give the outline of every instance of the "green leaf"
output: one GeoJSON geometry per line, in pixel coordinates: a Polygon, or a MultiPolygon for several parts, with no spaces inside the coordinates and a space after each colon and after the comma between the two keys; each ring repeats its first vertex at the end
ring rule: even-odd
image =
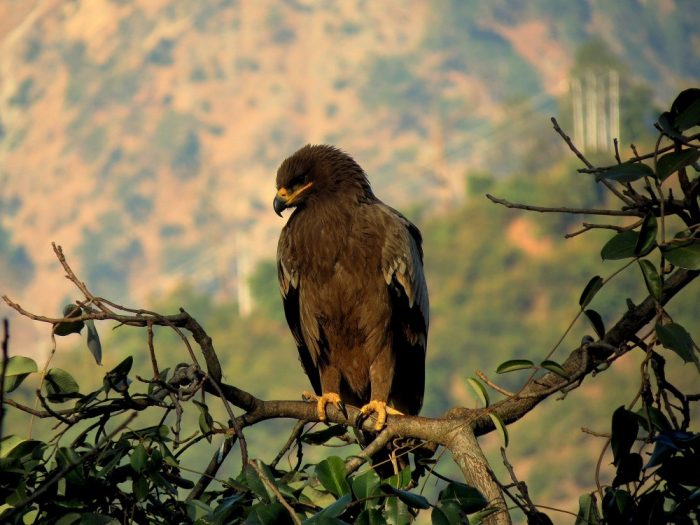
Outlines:
{"type": "Polygon", "coordinates": [[[5,435],[0,440],[0,458],[4,458],[16,447],[25,441],[25,438],[15,435],[5,435]]]}
{"type": "Polygon", "coordinates": [[[626,230],[618,233],[609,240],[603,247],[601,251],[601,256],[603,260],[619,260],[635,256],[635,251],[639,237],[639,233],[632,230],[626,230]]]}
{"type": "Polygon", "coordinates": [[[166,479],[178,487],[186,489],[190,489],[194,487],[194,482],[188,479],[182,478],[180,475],[171,473],[166,471],[162,474],[166,479]]]}
{"type": "Polygon", "coordinates": [[[379,494],[379,485],[381,480],[378,474],[372,469],[371,469],[351,479],[352,491],[356,499],[360,500],[369,498],[379,494]]]}
{"type": "Polygon", "coordinates": [[[55,457],[58,466],[62,469],[72,466],[77,466],[80,462],[80,455],[76,451],[69,447],[61,447],[57,449],[55,457]]]}
{"type": "Polygon", "coordinates": [[[452,523],[448,517],[445,513],[441,508],[436,506],[432,509],[431,514],[431,525],[452,525],[452,523]]]}
{"type": "Polygon", "coordinates": [[[91,319],[85,322],[87,329],[87,345],[90,352],[93,356],[97,364],[100,365],[102,364],[102,349],[101,344],[98,333],[96,329],[94,321],[91,319]]]}
{"type": "Polygon", "coordinates": [[[683,91],[677,96],[672,105],[671,110],[675,127],[680,131],[684,131],[692,127],[700,124],[700,89],[696,88],[690,88],[683,91]]]}
{"type": "Polygon", "coordinates": [[[132,490],[135,497],[137,501],[143,501],[147,498],[149,490],[148,484],[148,480],[144,477],[135,477],[132,482],[132,490]]]}
{"type": "Polygon", "coordinates": [[[634,506],[634,502],[632,496],[625,490],[607,488],[603,500],[602,505],[607,523],[615,524],[620,523],[631,523],[631,517],[634,506]]]}
{"type": "Polygon", "coordinates": [[[468,377],[467,382],[471,388],[475,395],[476,399],[482,403],[484,407],[488,407],[490,403],[488,392],[481,382],[477,379],[473,377],[468,377]]]}
{"type": "Polygon", "coordinates": [[[646,256],[656,245],[656,239],[658,227],[656,217],[652,214],[647,214],[643,220],[635,247],[634,251],[634,255],[646,256]]]}
{"type": "Polygon", "coordinates": [[[675,172],[684,167],[694,163],[700,158],[700,151],[695,149],[687,149],[669,153],[659,158],[657,162],[657,172],[658,178],[662,181],[664,181],[675,172]]]}
{"type": "Polygon", "coordinates": [[[131,455],[130,460],[131,467],[137,472],[140,473],[144,470],[147,464],[148,460],[148,454],[145,448],[142,444],[139,444],[134,450],[131,455]]]}
{"type": "Polygon", "coordinates": [[[602,340],[605,335],[605,328],[604,323],[600,315],[597,311],[590,309],[586,309],[584,313],[591,323],[595,331],[597,336],[602,340]]]}
{"type": "Polygon", "coordinates": [[[483,521],[486,517],[490,516],[495,513],[502,511],[494,507],[489,507],[485,509],[472,514],[469,517],[469,525],[482,525],[483,521]]]}
{"type": "Polygon", "coordinates": [[[612,167],[598,175],[598,179],[603,179],[610,180],[622,183],[632,182],[646,176],[654,178],[654,171],[648,166],[640,162],[632,161],[630,162],[626,162],[612,167]]]}
{"type": "Polygon", "coordinates": [[[700,240],[693,240],[683,244],[674,244],[663,247],[662,250],[667,260],[676,266],[687,269],[694,270],[700,269],[700,240]]]}
{"type": "Polygon", "coordinates": [[[4,392],[11,392],[17,388],[29,374],[37,372],[38,368],[35,361],[30,358],[22,356],[13,356],[8,359],[6,367],[3,372],[2,367],[2,362],[0,359],[0,374],[4,373],[5,377],[4,392]]]}
{"type": "Polygon", "coordinates": [[[245,525],[276,525],[280,523],[286,523],[289,516],[285,508],[279,503],[275,501],[271,503],[257,503],[248,509],[248,513],[245,521],[245,525]]]}
{"type": "Polygon", "coordinates": [[[672,113],[667,111],[662,113],[658,118],[657,122],[662,132],[674,139],[680,139],[682,136],[681,132],[676,128],[675,117],[672,113]]]}
{"type": "Polygon", "coordinates": [[[384,515],[388,523],[395,525],[408,525],[414,520],[407,505],[397,498],[387,498],[385,502],[384,511],[384,515]]]}
{"type": "Polygon", "coordinates": [[[602,525],[602,521],[598,512],[595,494],[591,493],[580,496],[579,501],[579,510],[575,524],[576,525],[602,525]]]}
{"type": "Polygon", "coordinates": [[[451,482],[440,492],[438,500],[440,505],[455,504],[466,514],[471,514],[486,508],[488,502],[480,492],[475,488],[466,484],[457,482],[451,482]]]}
{"type": "Polygon", "coordinates": [[[185,503],[187,510],[187,514],[190,519],[194,522],[199,519],[205,518],[211,514],[212,510],[210,506],[200,500],[190,500],[185,503]]]}
{"type": "Polygon", "coordinates": [[[621,405],[613,414],[612,421],[612,425],[611,446],[614,458],[613,463],[617,467],[623,458],[628,455],[638,433],[638,420],[635,414],[626,409],[621,405]]]}
{"type": "Polygon", "coordinates": [[[113,517],[98,513],[90,512],[92,513],[81,513],[79,522],[75,522],[81,525],[118,525],[119,521],[113,517]]]}
{"type": "Polygon", "coordinates": [[[108,373],[115,375],[127,375],[130,371],[133,365],[133,356],[128,356],[113,369],[108,373]]]}
{"type": "Polygon", "coordinates": [[[346,474],[344,461],[339,456],[332,456],[316,464],[315,472],[320,482],[326,489],[337,497],[339,497],[350,492],[350,487],[346,478],[346,474]]]}
{"type": "MultiPolygon", "coordinates": [[[[267,487],[262,481],[253,466],[247,465],[245,471],[246,482],[251,491],[264,503],[271,503],[276,501],[276,497],[267,487]]],[[[268,479],[274,482],[274,477],[271,471],[267,465],[261,462],[257,463],[266,475],[268,479]]]]}
{"type": "Polygon", "coordinates": [[[579,302],[581,309],[585,308],[591,301],[595,295],[601,288],[604,282],[602,278],[597,275],[590,279],[583,291],[580,297],[579,302]]]}
{"type": "Polygon", "coordinates": [[[504,447],[507,447],[509,443],[509,437],[506,425],[504,423],[498,414],[494,413],[488,413],[497,431],[501,437],[502,442],[504,447]]]}
{"type": "Polygon", "coordinates": [[[517,359],[512,359],[514,360],[509,360],[502,363],[497,367],[496,372],[500,374],[515,371],[515,370],[530,369],[534,368],[534,364],[531,360],[517,359]]]}
{"type": "Polygon", "coordinates": [[[462,525],[464,522],[463,515],[464,513],[458,504],[454,501],[448,501],[444,502],[440,502],[433,510],[431,514],[431,520],[434,525],[462,525]]]}
{"type": "MultiPolygon", "coordinates": [[[[84,321],[76,321],[74,322],[62,322],[54,324],[54,333],[59,336],[65,336],[74,333],[79,333],[82,329],[84,325],[84,321]]],[[[69,304],[64,306],[63,311],[63,318],[79,318],[82,314],[80,307],[74,304],[69,304]]]]}
{"type": "MultiPolygon", "coordinates": [[[[71,512],[62,516],[60,519],[55,522],[55,525],[69,525],[80,524],[82,515],[78,513],[71,512]]],[[[34,521],[30,521],[29,523],[34,523],[34,521]]]]}
{"type": "Polygon", "coordinates": [[[212,513],[211,517],[213,525],[222,525],[233,522],[231,515],[236,511],[236,507],[242,507],[244,498],[243,494],[234,494],[234,495],[222,498],[219,504],[212,513]]]}
{"type": "Polygon", "coordinates": [[[212,440],[211,435],[208,435],[211,431],[213,423],[213,418],[210,413],[207,405],[196,400],[192,401],[196,405],[200,412],[198,421],[200,430],[202,434],[207,435],[207,441],[211,443],[212,440]]]}
{"type": "Polygon", "coordinates": [[[128,356],[113,369],[106,374],[103,381],[103,385],[107,393],[112,389],[119,391],[124,391],[128,386],[128,381],[127,376],[133,364],[133,356],[128,356]]]}
{"type": "Polygon", "coordinates": [[[344,495],[308,520],[305,523],[321,525],[329,523],[344,523],[341,521],[327,521],[332,520],[343,514],[347,508],[352,502],[352,497],[349,493],[344,495]]]}
{"type": "Polygon", "coordinates": [[[543,360],[540,365],[541,367],[550,371],[566,379],[570,378],[566,372],[560,364],[552,360],[543,360]]]}
{"type": "Polygon", "coordinates": [[[384,482],[389,484],[396,488],[404,488],[408,487],[411,482],[411,472],[409,467],[406,467],[397,474],[395,474],[390,477],[385,479],[384,482]]]}
{"type": "Polygon", "coordinates": [[[322,430],[314,432],[308,432],[304,434],[300,438],[302,442],[314,445],[324,444],[332,438],[344,435],[347,431],[346,427],[342,425],[333,425],[322,430]]]}
{"type": "Polygon", "coordinates": [[[681,357],[685,363],[694,361],[693,355],[694,347],[692,339],[690,335],[684,327],[676,323],[671,323],[664,325],[656,324],[656,334],[659,340],[665,348],[673,351],[681,357]]]}
{"type": "Polygon", "coordinates": [[[616,471],[616,475],[612,483],[613,487],[632,482],[638,482],[643,463],[642,457],[637,453],[633,453],[626,456],[623,456],[620,461],[616,471]]]}
{"type": "Polygon", "coordinates": [[[403,502],[410,507],[420,509],[425,509],[430,508],[430,504],[426,498],[420,495],[412,493],[408,491],[395,488],[388,484],[382,484],[380,487],[384,493],[396,496],[403,502]]]}
{"type": "Polygon", "coordinates": [[[386,525],[387,523],[382,514],[378,509],[364,509],[358,516],[355,521],[355,525],[386,525]]]}
{"type": "Polygon", "coordinates": [[[46,374],[43,385],[49,401],[56,402],[62,402],[72,398],[81,397],[79,393],[79,385],[71,375],[65,370],[58,368],[52,368],[46,374]]]}
{"type": "Polygon", "coordinates": [[[638,419],[639,423],[648,433],[652,430],[649,427],[649,422],[651,422],[651,426],[658,431],[666,431],[672,429],[670,423],[664,414],[654,406],[648,405],[634,412],[638,419]]]}
{"type": "Polygon", "coordinates": [[[651,296],[658,300],[660,299],[662,287],[660,276],[655,266],[651,261],[645,259],[643,260],[638,260],[639,265],[648,291],[651,296]]]}

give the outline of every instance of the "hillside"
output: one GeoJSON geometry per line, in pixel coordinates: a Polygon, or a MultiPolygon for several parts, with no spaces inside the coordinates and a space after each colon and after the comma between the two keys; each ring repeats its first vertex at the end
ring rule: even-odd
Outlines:
{"type": "Polygon", "coordinates": [[[270,210],[274,172],[281,159],[306,142],[331,142],[351,152],[368,171],[378,194],[399,207],[416,206],[437,211],[462,200],[465,171],[493,170],[502,175],[541,167],[527,164],[525,153],[541,146],[560,153],[552,143],[545,114],[566,114],[567,81],[578,49],[592,38],[599,38],[624,65],[623,94],[648,84],[639,101],[666,103],[677,88],[695,83],[700,76],[696,29],[699,15],[691,0],[605,2],[592,0],[568,3],[566,8],[547,0],[525,4],[512,0],[492,2],[381,2],[251,1],[95,0],[74,2],[13,0],[0,3],[0,258],[1,290],[44,311],[55,311],[68,289],[56,281],[50,241],[62,244],[84,277],[101,294],[137,302],[188,281],[222,299],[235,298],[257,261],[271,256],[281,222],[270,210]]]}

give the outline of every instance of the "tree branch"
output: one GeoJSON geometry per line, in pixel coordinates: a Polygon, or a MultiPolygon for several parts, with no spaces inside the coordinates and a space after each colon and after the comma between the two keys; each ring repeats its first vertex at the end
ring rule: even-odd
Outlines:
{"type": "MultiPolygon", "coordinates": [[[[490,471],[476,438],[495,429],[490,414],[496,414],[507,424],[519,420],[551,394],[580,382],[614,353],[625,353],[635,346],[626,345],[656,315],[657,301],[648,296],[642,303],[628,310],[598,343],[582,345],[572,351],[562,365],[569,378],[564,378],[551,372],[527,384],[519,393],[486,408],[471,410],[460,407],[452,408],[440,417],[404,416],[389,416],[385,428],[357,459],[348,461],[347,468],[352,471],[355,465],[396,437],[410,437],[441,445],[448,449],[468,482],[478,488],[498,512],[488,517],[486,523],[506,524],[510,522],[503,496],[490,471]]],[[[112,320],[131,326],[149,327],[156,325],[186,330],[191,334],[204,357],[207,369],[207,380],[201,383],[209,393],[244,410],[243,414],[236,416],[229,411],[232,426],[243,447],[242,429],[268,419],[289,418],[302,422],[319,421],[315,404],[302,401],[262,400],[245,391],[221,381],[221,366],[210,338],[200,324],[185,311],[167,316],[141,310],[130,310],[95,296],[78,286],[99,309],[68,320],[112,320]],[[129,311],[130,316],[113,311],[105,305],[129,311]]],[[[97,414],[113,414],[130,409],[140,410],[163,402],[159,398],[137,396],[114,400],[79,411],[60,413],[72,421],[97,414]]],[[[658,305],[662,306],[699,275],[699,271],[678,269],[666,279],[658,305]]],[[[344,412],[329,404],[326,422],[354,427],[359,411],[358,407],[346,406],[344,412]]],[[[537,211],[564,211],[572,213],[593,213],[600,211],[612,215],[632,215],[637,213],[606,210],[574,210],[566,208],[542,208],[513,204],[490,196],[492,202],[537,211]]],[[[36,316],[4,296],[2,297],[9,306],[29,318],[55,325],[67,319],[36,316]]],[[[220,465],[218,450],[205,475],[212,476],[220,465]]],[[[193,491],[194,497],[205,489],[208,482],[203,477],[193,491]]],[[[365,420],[360,429],[373,433],[375,423],[365,420]]],[[[224,446],[230,449],[234,439],[227,439],[224,446]]],[[[71,280],[84,286],[70,271],[71,280]]],[[[63,259],[64,267],[70,268],[63,259]]],[[[37,412],[41,418],[46,414],[37,412]]]]}
{"type": "Polygon", "coordinates": [[[580,214],[592,215],[615,216],[632,216],[642,217],[646,214],[637,210],[620,210],[598,209],[580,208],[558,207],[548,207],[538,206],[516,203],[512,203],[504,199],[498,198],[489,194],[485,194],[487,198],[494,203],[502,205],[508,208],[512,208],[543,213],[557,213],[580,214]]]}

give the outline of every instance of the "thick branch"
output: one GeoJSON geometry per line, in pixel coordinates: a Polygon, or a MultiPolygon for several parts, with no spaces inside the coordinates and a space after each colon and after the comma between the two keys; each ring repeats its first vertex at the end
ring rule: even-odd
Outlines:
{"type": "Polygon", "coordinates": [[[489,465],[473,432],[469,430],[454,433],[447,447],[452,453],[454,461],[460,468],[466,482],[471,485],[478,488],[489,503],[490,507],[497,510],[487,518],[482,522],[497,525],[509,525],[511,521],[503,495],[498,485],[493,478],[489,465]]]}
{"type": "MultiPolygon", "coordinates": [[[[475,437],[493,431],[493,424],[489,414],[496,412],[506,424],[518,420],[553,393],[576,385],[614,353],[628,351],[630,347],[622,346],[634,338],[635,334],[655,316],[657,303],[649,296],[643,303],[627,311],[600,342],[581,346],[573,351],[562,365],[569,379],[550,373],[525,386],[518,394],[484,409],[472,410],[457,407],[436,418],[413,416],[390,416],[376,444],[368,446],[369,452],[396,437],[412,437],[447,447],[462,470],[466,481],[477,487],[495,508],[502,510],[487,518],[486,523],[510,523],[502,494],[491,476],[488,465],[475,437]]],[[[241,429],[267,419],[280,418],[292,418],[301,421],[319,421],[315,404],[302,401],[264,401],[236,387],[221,382],[221,367],[211,340],[199,323],[182,309],[177,315],[165,316],[151,312],[127,310],[134,315],[122,315],[104,308],[99,311],[90,311],[70,320],[114,320],[126,325],[147,327],[153,325],[182,328],[190,332],[204,355],[207,368],[206,390],[246,411],[243,415],[231,418],[238,437],[242,439],[241,429]]],[[[158,403],[157,399],[145,397],[114,400],[102,406],[94,406],[82,413],[74,413],[74,417],[85,417],[89,414],[112,413],[129,409],[141,410],[158,403]]],[[[678,269],[666,280],[659,303],[663,306],[677,293],[692,281],[700,272],[678,269]]],[[[538,211],[563,211],[569,213],[616,215],[638,215],[632,211],[598,210],[559,208],[544,208],[514,204],[489,196],[492,201],[506,206],[538,211]]],[[[327,409],[327,422],[351,426],[355,424],[360,409],[348,405],[344,413],[329,405],[327,409]]],[[[19,305],[4,297],[8,305],[27,317],[52,324],[66,322],[64,318],[48,318],[29,313],[19,305]]],[[[362,429],[372,433],[375,421],[365,420],[362,429]]],[[[96,304],[103,299],[92,297],[96,304]]]]}
{"type": "MultiPolygon", "coordinates": [[[[521,418],[552,393],[572,382],[579,381],[592,372],[601,363],[611,356],[615,350],[626,352],[622,345],[629,341],[648,323],[653,319],[656,312],[656,303],[652,297],[647,297],[642,303],[627,311],[623,316],[606,334],[601,343],[574,349],[562,365],[571,380],[567,380],[553,373],[548,373],[523,389],[519,396],[496,403],[491,408],[508,424],[521,418]]],[[[681,290],[700,274],[700,271],[678,269],[666,280],[659,303],[664,306],[681,290]]],[[[476,435],[481,435],[493,430],[493,423],[486,413],[478,415],[474,423],[476,435]]]]}

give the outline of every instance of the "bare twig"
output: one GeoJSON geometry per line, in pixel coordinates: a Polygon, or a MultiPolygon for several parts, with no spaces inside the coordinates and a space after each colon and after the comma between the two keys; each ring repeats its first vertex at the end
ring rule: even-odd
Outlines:
{"type": "Polygon", "coordinates": [[[493,202],[504,206],[508,208],[512,208],[543,213],[559,213],[578,214],[591,215],[614,216],[633,216],[642,217],[646,215],[643,212],[638,210],[620,210],[598,209],[580,208],[558,207],[550,207],[538,206],[516,203],[512,203],[504,199],[498,198],[486,193],[486,197],[493,202]]]}
{"type": "Polygon", "coordinates": [[[298,442],[299,438],[302,433],[304,428],[307,423],[306,421],[297,421],[295,424],[289,437],[276,456],[270,464],[273,469],[290,449],[294,443],[298,442]]]}
{"type": "Polygon", "coordinates": [[[201,496],[209,485],[215,478],[216,474],[231,450],[236,440],[235,435],[233,437],[226,435],[220,447],[214,453],[209,463],[190,493],[186,496],[186,501],[197,499],[201,496]]]}
{"type": "Polygon", "coordinates": [[[621,226],[609,224],[598,224],[583,222],[582,224],[583,228],[574,232],[565,234],[564,237],[567,238],[571,238],[591,230],[592,229],[608,229],[613,230],[619,233],[619,232],[632,230],[639,226],[643,223],[644,219],[640,219],[632,224],[627,226],[621,226]]]}
{"type": "Polygon", "coordinates": [[[480,370],[476,370],[475,373],[479,379],[494,390],[508,397],[512,397],[516,394],[498,385],[490,380],[485,374],[485,373],[480,370]]]}
{"type": "Polygon", "coordinates": [[[603,433],[594,431],[586,427],[581,427],[581,431],[584,433],[597,437],[605,438],[610,439],[612,434],[608,433],[603,433]]]}
{"type": "Polygon", "coordinates": [[[527,510],[525,511],[528,516],[536,514],[537,512],[535,504],[531,500],[526,484],[518,480],[513,467],[509,461],[504,447],[500,447],[501,454],[503,462],[515,487],[518,491],[523,502],[527,510]]]}
{"type": "MultiPolygon", "coordinates": [[[[634,144],[630,144],[630,148],[633,153],[634,161],[640,161],[654,158],[656,153],[652,152],[647,154],[640,155],[637,150],[636,146],[634,144]]],[[[609,170],[615,166],[615,165],[600,167],[595,167],[591,165],[587,165],[587,169],[583,168],[578,170],[579,172],[586,173],[597,173],[609,170]]],[[[671,145],[658,149],[658,154],[659,154],[671,151],[676,147],[673,143],[671,145]]],[[[690,140],[695,140],[700,138],[700,132],[691,136],[687,137],[690,140]]]]}
{"type": "MultiPolygon", "coordinates": [[[[551,120],[555,131],[565,142],[573,153],[586,165],[588,169],[594,169],[593,165],[576,147],[569,136],[562,130],[557,121],[553,116],[551,120]]],[[[634,203],[622,194],[608,181],[603,179],[601,181],[606,187],[610,191],[617,196],[617,197],[628,205],[632,204],[634,203]]]]}
{"type": "Polygon", "coordinates": [[[248,463],[255,471],[264,485],[271,491],[288,512],[295,525],[301,525],[301,522],[296,513],[289,503],[286,500],[274,483],[269,478],[259,464],[259,460],[253,460],[248,463]]]}
{"type": "Polygon", "coordinates": [[[555,131],[565,142],[574,154],[589,168],[593,168],[593,164],[578,150],[571,139],[562,129],[557,122],[556,118],[552,117],[551,120],[553,127],[555,131]]]}
{"type": "Polygon", "coordinates": [[[361,452],[347,460],[345,464],[346,473],[350,474],[358,469],[361,465],[365,463],[377,452],[386,446],[389,441],[394,437],[388,427],[385,427],[375,438],[369,445],[364,448],[361,452]]]}
{"type": "Polygon", "coordinates": [[[160,379],[160,374],[155,353],[154,345],[154,341],[153,322],[149,319],[146,326],[147,330],[148,342],[149,354],[151,359],[151,363],[155,379],[160,379]]]}

